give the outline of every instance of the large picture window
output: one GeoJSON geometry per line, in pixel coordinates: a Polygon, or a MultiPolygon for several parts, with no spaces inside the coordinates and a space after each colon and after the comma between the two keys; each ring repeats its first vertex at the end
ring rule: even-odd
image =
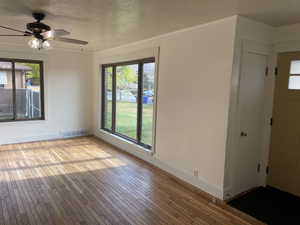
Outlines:
{"type": "Polygon", "coordinates": [[[44,119],[43,83],[43,62],[34,60],[5,59],[0,59],[0,122],[34,120],[40,120],[44,119]]]}
{"type": "Polygon", "coordinates": [[[155,96],[155,58],[149,58],[145,59],[128,62],[109,64],[102,66],[102,129],[103,129],[133,142],[146,148],[151,149],[153,140],[153,107],[155,96]]]}

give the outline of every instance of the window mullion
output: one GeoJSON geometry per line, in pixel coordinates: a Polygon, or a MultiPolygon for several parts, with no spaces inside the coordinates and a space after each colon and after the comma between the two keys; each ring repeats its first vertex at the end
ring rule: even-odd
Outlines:
{"type": "Polygon", "coordinates": [[[137,114],[138,112],[137,119],[137,142],[140,143],[141,143],[142,133],[142,119],[143,101],[142,97],[143,99],[143,63],[139,63],[138,74],[138,85],[137,106],[137,114]]]}
{"type": "Polygon", "coordinates": [[[12,77],[13,93],[13,114],[14,120],[17,120],[16,104],[16,85],[15,70],[15,63],[14,61],[10,62],[12,63],[12,77]]]}
{"type": "Polygon", "coordinates": [[[102,67],[101,82],[102,80],[102,99],[101,108],[102,112],[101,123],[101,127],[104,128],[105,128],[105,120],[107,119],[105,113],[106,107],[105,102],[106,96],[105,81],[106,83],[105,74],[105,67],[102,67]]]}
{"type": "Polygon", "coordinates": [[[39,63],[40,67],[40,90],[41,100],[40,98],[41,104],[41,117],[44,121],[45,117],[45,106],[44,89],[44,66],[43,62],[41,62],[39,63]]]}
{"type": "Polygon", "coordinates": [[[116,66],[113,66],[112,83],[112,132],[115,132],[116,124],[116,66]]]}

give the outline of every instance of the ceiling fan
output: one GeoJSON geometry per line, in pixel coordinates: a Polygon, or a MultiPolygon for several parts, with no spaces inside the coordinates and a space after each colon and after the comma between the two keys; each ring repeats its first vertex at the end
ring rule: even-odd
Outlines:
{"type": "Polygon", "coordinates": [[[26,24],[27,31],[23,31],[16,29],[0,25],[0,29],[1,28],[21,33],[23,34],[0,34],[0,38],[1,36],[10,37],[32,37],[28,43],[31,48],[36,49],[47,49],[51,48],[50,42],[48,41],[57,41],[70,43],[74,44],[85,45],[89,42],[68,38],[62,37],[70,34],[71,33],[62,29],[51,29],[51,27],[41,22],[45,17],[45,14],[40,12],[33,12],[32,15],[36,21],[31,23],[26,24]]]}

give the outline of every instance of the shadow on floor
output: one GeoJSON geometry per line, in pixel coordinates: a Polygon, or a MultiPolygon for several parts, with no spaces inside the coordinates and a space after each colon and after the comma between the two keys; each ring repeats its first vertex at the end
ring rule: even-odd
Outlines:
{"type": "Polygon", "coordinates": [[[300,209],[299,211],[300,203],[300,197],[285,192],[268,186],[269,187],[260,187],[240,197],[229,202],[228,204],[233,207],[265,223],[272,225],[285,225],[300,224],[300,209]]]}

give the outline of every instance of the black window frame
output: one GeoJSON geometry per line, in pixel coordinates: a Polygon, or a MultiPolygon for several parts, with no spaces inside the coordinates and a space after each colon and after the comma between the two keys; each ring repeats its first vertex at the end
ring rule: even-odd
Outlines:
{"type": "Polygon", "coordinates": [[[11,119],[0,120],[0,123],[7,122],[11,122],[28,121],[32,121],[45,120],[45,112],[44,108],[45,104],[44,99],[44,62],[40,60],[24,59],[4,58],[0,58],[0,62],[10,62],[12,66],[12,80],[13,88],[12,86],[13,92],[13,118],[11,119]],[[15,64],[17,63],[26,63],[39,64],[40,68],[40,85],[41,105],[41,115],[40,117],[32,118],[25,118],[19,119],[17,118],[16,105],[16,95],[15,68],[15,64]]]}
{"type": "MultiPolygon", "coordinates": [[[[141,141],[142,137],[142,125],[143,103],[143,65],[149,63],[155,63],[155,68],[156,66],[155,57],[151,57],[149,58],[145,58],[141,59],[122,62],[113,63],[109,64],[102,64],[101,71],[101,80],[102,84],[101,91],[102,98],[101,107],[101,129],[124,139],[131,142],[143,147],[149,150],[152,150],[152,146],[144,143],[141,141]],[[138,64],[138,82],[137,117],[137,139],[134,139],[116,131],[116,124],[115,126],[116,120],[116,68],[119,66],[135,65],[133,64],[138,64]],[[112,69],[112,129],[105,128],[105,110],[106,108],[105,103],[106,99],[105,80],[105,69],[111,67],[112,69]]],[[[153,119],[153,124],[155,121],[153,119]]]]}

